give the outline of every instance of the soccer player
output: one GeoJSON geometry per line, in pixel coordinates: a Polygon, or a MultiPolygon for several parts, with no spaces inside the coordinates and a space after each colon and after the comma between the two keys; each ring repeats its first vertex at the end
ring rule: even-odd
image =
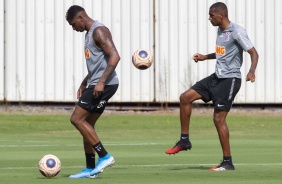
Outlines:
{"type": "Polygon", "coordinates": [[[229,139],[229,131],[226,121],[226,117],[231,108],[234,99],[241,86],[241,74],[240,70],[243,60],[243,50],[248,52],[251,58],[251,65],[245,80],[248,81],[255,82],[255,72],[259,57],[257,52],[250,40],[244,28],[230,21],[228,17],[228,10],[225,4],[221,2],[217,2],[210,7],[209,12],[209,20],[213,26],[218,26],[218,28],[215,53],[204,55],[197,53],[192,56],[195,62],[211,59],[216,59],[215,73],[214,73],[198,82],[189,89],[180,95],[180,110],[181,132],[180,139],[173,148],[167,150],[166,154],[174,154],[184,150],[191,149],[192,145],[189,139],[189,131],[190,119],[192,108],[192,102],[198,99],[202,99],[205,102],[212,101],[214,106],[213,121],[217,131],[221,145],[223,154],[223,161],[217,166],[209,169],[213,171],[235,170],[232,160],[229,139]]]}
{"type": "Polygon", "coordinates": [[[68,176],[71,178],[85,178],[87,177],[94,178],[107,167],[112,165],[115,161],[113,157],[107,152],[97,135],[94,128],[96,122],[103,112],[109,99],[114,95],[118,88],[119,82],[115,69],[120,59],[120,57],[113,42],[111,34],[108,28],[96,20],[91,19],[83,8],[74,4],[68,10],[66,14],[66,19],[75,31],[81,32],[86,31],[84,48],[86,63],[88,71],[88,75],[83,80],[77,92],[78,101],[72,114],[70,120],[71,122],[81,134],[83,138],[84,148],[86,160],[86,167],[80,173],[68,176]],[[98,153],[99,158],[95,168],[95,153],[98,153]]]}

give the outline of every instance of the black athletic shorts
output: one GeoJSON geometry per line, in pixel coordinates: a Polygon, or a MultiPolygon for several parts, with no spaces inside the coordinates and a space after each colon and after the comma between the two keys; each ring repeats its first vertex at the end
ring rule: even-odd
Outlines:
{"type": "Polygon", "coordinates": [[[206,103],[210,101],[212,101],[215,109],[229,111],[231,108],[233,101],[241,86],[241,79],[237,78],[218,78],[214,72],[213,74],[201,80],[191,87],[194,90],[203,96],[202,100],[206,103]]]}
{"type": "Polygon", "coordinates": [[[94,86],[90,86],[85,90],[77,103],[77,105],[81,107],[91,113],[97,112],[96,113],[102,114],[104,110],[109,99],[114,95],[118,88],[118,84],[116,85],[106,85],[104,89],[104,92],[98,97],[93,96],[94,86]]]}

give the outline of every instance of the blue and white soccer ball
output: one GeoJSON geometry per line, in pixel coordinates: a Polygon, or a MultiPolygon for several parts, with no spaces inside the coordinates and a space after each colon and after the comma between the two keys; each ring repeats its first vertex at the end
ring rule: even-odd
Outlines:
{"type": "Polygon", "coordinates": [[[152,65],[153,61],[152,56],[150,52],[146,50],[138,50],[136,51],[135,51],[132,57],[132,62],[135,67],[141,70],[144,70],[148,68],[152,65]]]}
{"type": "Polygon", "coordinates": [[[60,172],[61,168],[61,163],[59,159],[59,158],[54,155],[50,154],[46,154],[48,155],[44,155],[40,160],[38,165],[40,173],[44,176],[49,178],[54,177],[60,172]]]}

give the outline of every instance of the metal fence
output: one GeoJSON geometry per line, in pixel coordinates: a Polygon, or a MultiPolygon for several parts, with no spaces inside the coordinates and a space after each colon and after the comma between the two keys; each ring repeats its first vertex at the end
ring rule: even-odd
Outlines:
{"type": "MultiPolygon", "coordinates": [[[[73,0],[0,0],[0,100],[15,102],[76,102],[76,91],[86,74],[86,67],[83,56],[83,43],[84,33],[75,33],[65,20],[65,13],[71,5],[76,4],[83,6],[91,17],[102,22],[111,30],[115,44],[121,56],[121,60],[117,68],[117,72],[120,80],[120,86],[117,92],[110,101],[115,102],[178,102],[179,95],[200,79],[214,72],[215,61],[210,61],[194,63],[191,58],[194,53],[199,52],[205,54],[214,52],[216,33],[217,28],[212,26],[208,20],[208,12],[210,5],[217,1],[210,0],[73,0]],[[131,63],[131,56],[136,49],[147,49],[154,53],[154,65],[146,71],[137,70],[131,63]]],[[[247,83],[243,80],[241,89],[236,98],[235,103],[261,104],[274,103],[282,103],[282,76],[281,71],[282,65],[278,57],[281,49],[282,37],[282,0],[224,0],[228,7],[230,20],[244,27],[260,55],[259,63],[256,73],[258,80],[254,83],[247,83]]],[[[242,77],[246,75],[251,63],[249,55],[245,53],[242,69],[242,77]]]]}

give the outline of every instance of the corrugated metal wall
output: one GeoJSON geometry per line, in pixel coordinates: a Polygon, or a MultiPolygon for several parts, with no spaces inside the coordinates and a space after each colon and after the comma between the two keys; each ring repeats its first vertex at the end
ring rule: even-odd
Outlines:
{"type": "MultiPolygon", "coordinates": [[[[191,0],[158,0],[156,6],[156,57],[158,62],[156,62],[156,87],[157,101],[168,101],[173,102],[177,100],[180,94],[196,82],[214,72],[215,65],[215,61],[209,60],[195,64],[190,57],[197,52],[207,54],[215,51],[216,28],[212,26],[208,20],[208,12],[210,5],[217,1],[191,0]]],[[[253,83],[242,81],[242,87],[235,100],[238,103],[282,103],[282,74],[278,70],[282,69],[282,65],[278,56],[282,45],[282,16],[281,12],[282,6],[282,1],[278,0],[227,0],[222,2],[226,3],[229,9],[229,19],[244,27],[260,55],[259,64],[256,71],[257,81],[253,83]]],[[[244,52],[244,62],[241,70],[243,78],[247,73],[251,63],[249,54],[244,52]]]]}
{"type": "Polygon", "coordinates": [[[154,97],[154,84],[153,67],[149,70],[140,72],[131,63],[131,53],[140,48],[153,50],[153,1],[147,0],[94,0],[80,0],[74,1],[66,0],[62,1],[38,0],[6,0],[5,5],[6,15],[5,19],[6,33],[6,74],[5,78],[6,90],[5,96],[7,101],[58,101],[67,102],[76,100],[76,92],[81,82],[87,74],[86,67],[83,56],[83,43],[84,33],[78,33],[73,31],[71,27],[65,20],[65,13],[71,5],[76,4],[83,6],[91,17],[102,22],[111,30],[114,40],[122,58],[117,70],[121,83],[117,93],[111,100],[119,102],[140,101],[153,101],[154,97]]]}
{"type": "Polygon", "coordinates": [[[4,0],[0,0],[0,100],[4,99],[4,89],[5,91],[4,84],[4,0]]]}
{"type": "MultiPolygon", "coordinates": [[[[212,26],[208,20],[208,8],[216,1],[212,0],[79,0],[0,0],[0,73],[0,100],[41,102],[45,101],[64,102],[74,102],[77,88],[87,73],[83,55],[83,43],[84,33],[75,33],[65,20],[65,13],[71,5],[76,4],[83,6],[91,17],[102,22],[111,30],[115,44],[121,56],[121,60],[118,66],[117,71],[121,84],[117,92],[110,101],[115,102],[178,102],[179,95],[200,79],[214,72],[215,61],[210,60],[195,64],[191,58],[194,53],[199,52],[204,54],[214,52],[217,27],[212,26]],[[132,52],[140,48],[147,49],[153,52],[155,61],[154,66],[147,70],[141,72],[132,66],[131,59],[132,52]]],[[[282,92],[281,71],[282,65],[278,57],[282,41],[282,0],[225,0],[229,10],[229,19],[245,27],[250,38],[258,51],[260,56],[259,65],[256,72],[257,78],[256,83],[242,82],[242,87],[234,102],[241,103],[282,103],[282,92]]],[[[250,66],[250,57],[245,52],[243,66],[241,70],[244,77],[250,66]]]]}

